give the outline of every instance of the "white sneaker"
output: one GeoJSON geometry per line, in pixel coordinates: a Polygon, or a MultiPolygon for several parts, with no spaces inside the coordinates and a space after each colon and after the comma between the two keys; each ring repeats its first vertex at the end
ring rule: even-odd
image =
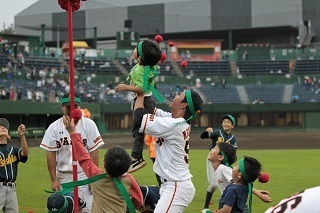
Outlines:
{"type": "Polygon", "coordinates": [[[200,212],[203,213],[211,213],[213,212],[209,209],[204,209],[200,212]]]}
{"type": "Polygon", "coordinates": [[[128,170],[129,174],[130,173],[134,172],[142,168],[147,165],[147,162],[143,159],[140,159],[133,161],[128,170]]]}

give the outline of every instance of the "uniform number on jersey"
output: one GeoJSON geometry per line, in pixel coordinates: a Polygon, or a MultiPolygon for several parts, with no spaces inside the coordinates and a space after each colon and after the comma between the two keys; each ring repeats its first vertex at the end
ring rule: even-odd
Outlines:
{"type": "Polygon", "coordinates": [[[184,131],[182,132],[184,133],[182,133],[184,137],[184,139],[185,141],[188,137],[189,139],[190,131],[190,126],[184,131]]]}
{"type": "Polygon", "coordinates": [[[160,145],[158,146],[162,146],[162,145],[164,141],[164,139],[162,138],[157,138],[159,139],[155,142],[158,144],[160,145]]]}
{"type": "Polygon", "coordinates": [[[302,192],[299,193],[291,197],[286,201],[277,206],[275,206],[271,213],[283,213],[288,209],[292,210],[296,208],[300,203],[302,200],[302,196],[300,195],[302,192]]]}
{"type": "MultiPolygon", "coordinates": [[[[56,141],[56,144],[57,148],[61,148],[63,144],[64,146],[66,145],[72,145],[71,140],[70,143],[67,137],[63,137],[65,138],[60,138],[60,141],[56,141]]],[[[86,146],[87,142],[87,139],[83,139],[82,142],[83,146],[86,146]]]]}

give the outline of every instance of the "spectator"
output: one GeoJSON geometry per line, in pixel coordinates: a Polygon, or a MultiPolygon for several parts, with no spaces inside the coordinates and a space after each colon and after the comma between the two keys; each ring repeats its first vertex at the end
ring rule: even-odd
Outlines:
{"type": "Polygon", "coordinates": [[[225,89],[227,82],[224,76],[221,81],[222,88],[225,89]]]}

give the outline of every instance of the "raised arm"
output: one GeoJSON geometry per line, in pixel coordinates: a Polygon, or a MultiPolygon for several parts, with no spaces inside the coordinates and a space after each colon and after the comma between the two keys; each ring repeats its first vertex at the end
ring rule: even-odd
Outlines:
{"type": "Polygon", "coordinates": [[[201,140],[202,139],[209,138],[211,138],[213,132],[213,128],[209,127],[200,135],[201,140]]]}
{"type": "Polygon", "coordinates": [[[63,116],[63,122],[68,132],[69,132],[72,143],[73,149],[75,152],[75,156],[80,165],[87,177],[91,177],[102,173],[103,172],[94,162],[91,158],[89,154],[85,149],[82,144],[81,139],[81,135],[80,133],[76,133],[75,128],[74,120],[72,118],[71,120],[69,116],[63,116]]]}
{"type": "Polygon", "coordinates": [[[21,143],[22,152],[21,150],[21,156],[28,156],[29,150],[27,142],[25,136],[26,130],[25,125],[21,124],[18,128],[18,133],[20,137],[21,143]]]}

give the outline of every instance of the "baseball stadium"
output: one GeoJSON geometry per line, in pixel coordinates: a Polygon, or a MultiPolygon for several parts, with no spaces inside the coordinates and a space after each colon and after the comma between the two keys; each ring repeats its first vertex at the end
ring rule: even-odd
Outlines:
{"type": "MultiPolygon", "coordinates": [[[[320,24],[320,3],[316,0],[143,0],[131,1],[127,0],[39,0],[14,16],[14,26],[0,30],[0,190],[1,194],[0,205],[3,212],[37,213],[54,212],[68,212],[66,197],[63,210],[56,206],[49,208],[49,197],[55,189],[64,196],[65,190],[60,187],[70,182],[90,178],[85,169],[74,178],[82,165],[82,160],[77,166],[74,134],[80,133],[82,138],[79,142],[85,147],[86,153],[94,166],[105,173],[108,150],[120,146],[130,154],[133,162],[143,160],[143,168],[120,176],[130,201],[115,186],[117,182],[109,182],[119,198],[114,199],[115,204],[127,208],[127,212],[200,212],[305,213],[320,212],[319,200],[320,188],[313,196],[297,201],[298,194],[319,186],[320,162],[320,24]],[[214,165],[213,149],[220,149],[218,156],[228,159],[219,144],[226,141],[236,149],[236,161],[225,170],[232,179],[226,181],[236,185],[238,178],[234,176],[235,171],[239,173],[247,195],[242,207],[237,201],[232,207],[226,200],[227,188],[223,191],[216,190],[223,180],[212,178],[217,185],[211,184],[207,166],[214,165]],[[138,158],[134,156],[138,134],[155,136],[155,153],[162,157],[170,156],[171,150],[159,151],[166,142],[165,135],[175,135],[185,124],[188,128],[187,133],[183,132],[184,144],[181,154],[185,164],[172,165],[177,170],[165,177],[165,160],[152,156],[150,143],[139,146],[143,151],[138,158]],[[130,205],[137,205],[134,196],[124,180],[129,177],[140,186],[160,186],[159,205],[168,205],[167,211],[154,206],[156,210],[130,209],[130,205]],[[170,183],[180,183],[182,166],[189,175],[187,179],[194,187],[194,197],[187,203],[168,199],[167,190],[170,183]],[[256,178],[248,181],[240,164],[246,160],[246,156],[257,159],[262,165],[256,178]],[[146,100],[151,100],[157,109],[140,116],[135,106],[140,104],[141,93],[143,98],[142,105],[147,110],[146,100]],[[176,119],[173,126],[165,130],[166,122],[156,113],[159,109],[170,112],[170,119],[176,119]],[[251,192],[249,185],[261,192],[261,196],[253,196],[250,203],[251,192]],[[9,194],[4,187],[13,191],[17,201],[7,201],[9,194]],[[16,157],[7,151],[11,146],[18,147],[16,157]],[[149,54],[155,54],[150,58],[158,63],[148,64],[149,54]],[[141,76],[133,74],[141,67],[141,76]],[[138,121],[139,133],[133,132],[138,121]],[[18,206],[10,209],[8,202],[18,206]],[[266,175],[268,180],[261,180],[261,175],[266,175]],[[29,159],[23,164],[26,152],[29,159]],[[28,145],[27,152],[23,137],[28,145]],[[138,84],[135,78],[141,78],[138,84]]],[[[101,179],[85,186],[89,191],[88,200],[79,186],[79,201],[72,201],[73,205],[80,208],[79,204],[88,203],[83,209],[74,209],[69,212],[116,212],[103,207],[98,211],[100,200],[96,196],[101,179]]],[[[183,197],[188,193],[178,187],[175,195],[183,197]]],[[[221,164],[227,167],[222,159],[221,164]]]]}

